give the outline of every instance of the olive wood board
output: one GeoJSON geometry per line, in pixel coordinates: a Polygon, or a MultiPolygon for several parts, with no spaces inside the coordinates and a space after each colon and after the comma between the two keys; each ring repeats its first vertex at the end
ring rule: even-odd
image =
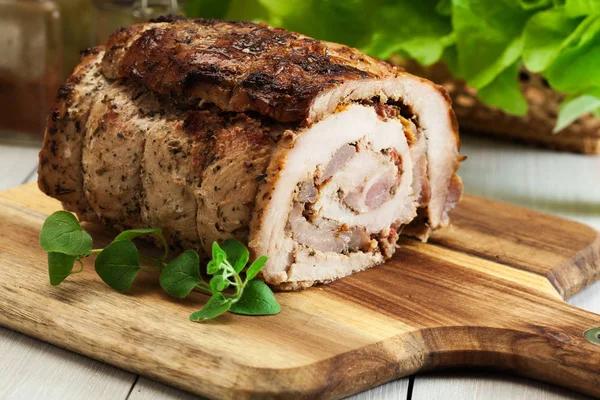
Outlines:
{"type": "MultiPolygon", "coordinates": [[[[600,397],[600,347],[585,339],[582,333],[600,325],[600,316],[569,305],[562,300],[586,287],[600,276],[600,243],[597,231],[585,225],[529,210],[466,195],[452,215],[453,226],[437,232],[427,244],[403,237],[396,255],[386,263],[332,283],[296,293],[276,293],[283,310],[277,316],[249,317],[228,314],[204,323],[191,323],[187,317],[208,299],[199,292],[179,301],[160,290],[156,273],[143,271],[128,295],[114,292],[95,275],[92,259],[86,259],[85,270],[53,288],[48,282],[46,256],[37,243],[43,220],[61,205],[38,191],[35,183],[0,192],[0,324],[31,336],[206,397],[215,398],[338,398],[356,393],[391,380],[419,372],[451,367],[490,367],[534,378],[600,397]]],[[[115,232],[87,224],[97,247],[106,245],[115,232]]]]}

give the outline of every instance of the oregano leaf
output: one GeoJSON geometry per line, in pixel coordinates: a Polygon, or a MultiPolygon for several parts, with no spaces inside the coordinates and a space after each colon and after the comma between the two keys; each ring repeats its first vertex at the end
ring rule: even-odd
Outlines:
{"type": "Polygon", "coordinates": [[[48,267],[50,284],[54,286],[58,285],[64,281],[71,273],[73,269],[74,264],[77,258],[77,256],[70,255],[62,253],[52,252],[48,252],[48,267]]]}
{"type": "Polygon", "coordinates": [[[221,268],[221,266],[222,262],[218,262],[217,260],[212,260],[208,262],[207,267],[207,273],[213,275],[211,274],[216,274],[221,268]]]}
{"type": "Polygon", "coordinates": [[[212,293],[219,292],[223,290],[229,282],[224,279],[223,275],[216,275],[211,279],[209,283],[210,289],[212,293]]]}
{"type": "Polygon", "coordinates": [[[190,321],[201,321],[214,318],[226,312],[230,309],[232,301],[231,299],[226,299],[221,292],[217,292],[211,296],[209,300],[201,310],[195,312],[190,315],[190,321]]]}
{"type": "Polygon", "coordinates": [[[217,242],[213,242],[212,249],[212,260],[213,260],[219,265],[225,260],[227,259],[227,255],[221,248],[217,242]]]}
{"type": "Polygon", "coordinates": [[[69,212],[63,211],[57,211],[48,217],[44,223],[40,233],[40,247],[47,252],[53,252],[76,256],[85,256],[89,255],[92,245],[92,239],[90,235],[83,230],[76,217],[69,212]]]}
{"type": "Polygon", "coordinates": [[[249,257],[249,252],[247,248],[244,244],[237,240],[233,239],[226,239],[220,246],[222,250],[226,253],[228,262],[233,266],[234,270],[238,273],[242,271],[246,265],[248,261],[249,257]]]}
{"type": "Polygon", "coordinates": [[[113,241],[115,242],[117,241],[128,240],[130,241],[139,236],[151,234],[155,234],[162,237],[162,232],[160,228],[148,228],[146,229],[133,229],[124,231],[117,235],[113,241]]]}
{"type": "Polygon", "coordinates": [[[229,311],[233,313],[247,315],[273,315],[279,313],[281,308],[270,288],[262,280],[251,280],[246,285],[240,299],[231,305],[229,311]]]}
{"type": "Polygon", "coordinates": [[[95,270],[102,280],[112,288],[120,292],[125,292],[131,287],[137,275],[141,269],[139,262],[139,254],[135,245],[130,241],[118,241],[112,243],[99,254],[95,261],[95,270]]]}
{"type": "Polygon", "coordinates": [[[246,281],[250,281],[255,278],[258,273],[263,269],[266,264],[268,260],[268,256],[260,256],[253,262],[247,270],[246,273],[246,281]]]}
{"type": "Polygon", "coordinates": [[[202,281],[199,270],[199,256],[194,250],[188,250],[180,255],[164,267],[160,275],[159,281],[162,288],[170,294],[182,298],[186,297],[195,287],[198,283],[202,281]]]}

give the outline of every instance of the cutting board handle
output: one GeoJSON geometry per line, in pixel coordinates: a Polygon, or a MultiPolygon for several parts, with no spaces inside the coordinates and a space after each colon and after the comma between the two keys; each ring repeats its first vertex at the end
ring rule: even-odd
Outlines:
{"type": "Polygon", "coordinates": [[[513,326],[495,327],[478,327],[468,326],[433,328],[423,332],[426,347],[431,351],[426,367],[427,370],[451,367],[490,367],[503,369],[525,376],[567,388],[600,398],[600,315],[585,311],[560,300],[548,300],[545,304],[536,303],[535,308],[526,310],[524,319],[519,316],[513,321],[513,326]]]}

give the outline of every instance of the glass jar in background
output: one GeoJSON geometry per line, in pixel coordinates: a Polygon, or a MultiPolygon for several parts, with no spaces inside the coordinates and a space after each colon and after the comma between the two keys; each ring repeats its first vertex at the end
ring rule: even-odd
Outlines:
{"type": "Polygon", "coordinates": [[[64,65],[62,77],[63,81],[70,75],[80,60],[80,52],[85,49],[95,45],[91,30],[92,26],[92,16],[93,4],[91,0],[56,0],[58,6],[60,11],[62,22],[62,34],[63,56],[64,65]]]}
{"type": "Polygon", "coordinates": [[[141,22],[164,15],[173,14],[182,14],[182,0],[93,0],[94,8],[92,19],[93,23],[93,35],[95,43],[106,43],[111,33],[121,27],[141,22]]]}
{"type": "Polygon", "coordinates": [[[49,0],[0,0],[0,141],[31,141],[40,143],[43,135],[46,114],[50,108],[62,79],[62,70],[61,16],[56,2],[49,0]]]}

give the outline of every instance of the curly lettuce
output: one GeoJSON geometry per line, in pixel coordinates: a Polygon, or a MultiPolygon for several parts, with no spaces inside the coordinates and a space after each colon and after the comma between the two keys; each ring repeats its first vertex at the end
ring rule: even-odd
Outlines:
{"type": "Polygon", "coordinates": [[[441,61],[445,62],[453,73],[478,90],[479,100],[514,115],[526,115],[527,103],[519,86],[519,72],[522,66],[543,76],[552,88],[566,96],[560,107],[555,132],[563,129],[583,114],[589,112],[600,115],[600,7],[600,0],[319,0],[187,0],[185,5],[188,16],[265,22],[325,40],[344,43],[356,47],[373,56],[384,59],[396,54],[413,59],[426,66],[441,61]]]}

